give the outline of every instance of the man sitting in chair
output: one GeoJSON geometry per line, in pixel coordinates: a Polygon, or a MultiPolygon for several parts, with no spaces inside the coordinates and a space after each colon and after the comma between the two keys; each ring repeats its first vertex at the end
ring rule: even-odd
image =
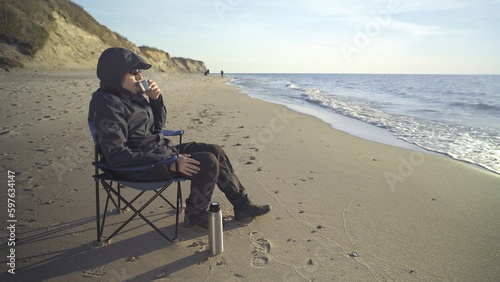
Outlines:
{"type": "Polygon", "coordinates": [[[155,166],[148,170],[140,171],[114,172],[115,177],[131,181],[161,181],[171,179],[177,176],[177,167],[181,176],[191,181],[191,193],[186,200],[185,223],[208,228],[208,215],[207,211],[215,185],[222,191],[233,206],[235,219],[239,221],[247,221],[270,212],[270,205],[256,205],[249,200],[244,188],[235,174],[227,155],[219,145],[192,142],[173,146],[171,141],[165,138],[161,132],[166,121],[166,110],[160,88],[154,81],[148,80],[150,89],[145,91],[138,84],[143,79],[141,71],[151,68],[137,53],[121,48],[109,48],[102,53],[98,61],[97,76],[100,80],[100,88],[93,94],[89,107],[89,119],[93,120],[97,129],[99,146],[106,161],[113,167],[125,167],[149,164],[169,159],[173,154],[180,153],[176,164],[155,166]]]}

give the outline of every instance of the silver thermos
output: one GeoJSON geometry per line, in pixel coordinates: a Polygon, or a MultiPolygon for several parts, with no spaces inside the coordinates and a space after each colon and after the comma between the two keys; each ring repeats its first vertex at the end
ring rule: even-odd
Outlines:
{"type": "Polygon", "coordinates": [[[211,251],[212,255],[217,255],[223,252],[223,226],[222,215],[219,203],[215,202],[211,202],[209,209],[209,247],[211,251]]]}

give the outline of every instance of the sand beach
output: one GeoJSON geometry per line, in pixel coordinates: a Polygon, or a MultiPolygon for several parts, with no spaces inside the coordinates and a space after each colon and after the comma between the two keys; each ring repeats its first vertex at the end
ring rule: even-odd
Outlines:
{"type": "MultiPolygon", "coordinates": [[[[94,71],[51,71],[17,70],[0,72],[0,133],[2,189],[0,195],[1,281],[323,281],[500,281],[500,176],[475,166],[443,156],[408,150],[361,139],[337,130],[316,118],[295,112],[282,106],[250,98],[226,83],[228,77],[154,73],[147,74],[160,85],[168,111],[167,129],[185,129],[184,140],[214,143],[223,145],[253,202],[271,204],[272,211],[245,226],[232,220],[232,207],[218,190],[212,198],[221,203],[225,217],[223,254],[212,256],[208,250],[207,231],[181,225],[179,229],[180,242],[170,243],[141,221],[135,220],[105,246],[96,246],[95,199],[92,159],[93,146],[87,125],[88,102],[99,84],[94,71]],[[15,200],[14,223],[8,209],[9,199],[15,200]],[[9,170],[14,188],[16,194],[11,198],[9,190],[9,170]]],[[[162,228],[172,234],[175,221],[174,211],[158,200],[146,212],[162,228]]],[[[115,226],[130,215],[110,210],[107,224],[115,226]]],[[[183,184],[183,195],[189,194],[189,182],[183,184]]]]}

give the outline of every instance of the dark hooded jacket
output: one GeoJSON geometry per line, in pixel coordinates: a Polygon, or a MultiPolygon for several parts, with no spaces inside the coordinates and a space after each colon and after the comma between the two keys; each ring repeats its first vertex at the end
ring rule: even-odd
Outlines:
{"type": "MultiPolygon", "coordinates": [[[[94,121],[97,132],[97,137],[101,152],[106,161],[113,167],[126,167],[149,164],[169,159],[175,150],[168,139],[164,138],[161,132],[166,120],[167,113],[161,94],[158,99],[149,101],[142,95],[132,93],[121,87],[123,76],[133,68],[146,69],[150,67],[140,56],[128,50],[120,48],[109,48],[103,52],[98,62],[97,75],[100,80],[100,88],[92,96],[89,106],[89,119],[94,121]]],[[[125,176],[132,181],[139,177],[144,178],[144,173],[133,174],[129,172],[125,173],[115,172],[116,176],[125,176]]],[[[166,167],[151,169],[150,174],[164,174],[169,172],[166,167]]],[[[154,176],[150,180],[157,180],[166,177],[154,176]]]]}

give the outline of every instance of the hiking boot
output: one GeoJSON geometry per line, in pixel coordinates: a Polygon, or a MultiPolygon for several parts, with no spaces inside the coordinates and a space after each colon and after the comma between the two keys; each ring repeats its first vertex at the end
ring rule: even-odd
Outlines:
{"type": "Polygon", "coordinates": [[[252,203],[248,203],[243,207],[239,207],[234,209],[235,215],[235,220],[240,221],[247,221],[259,216],[266,214],[272,209],[269,205],[256,205],[252,203]]]}
{"type": "Polygon", "coordinates": [[[185,214],[184,220],[185,224],[193,226],[198,226],[207,229],[209,228],[208,217],[208,213],[205,211],[200,214],[190,214],[192,215],[185,214]]]}

